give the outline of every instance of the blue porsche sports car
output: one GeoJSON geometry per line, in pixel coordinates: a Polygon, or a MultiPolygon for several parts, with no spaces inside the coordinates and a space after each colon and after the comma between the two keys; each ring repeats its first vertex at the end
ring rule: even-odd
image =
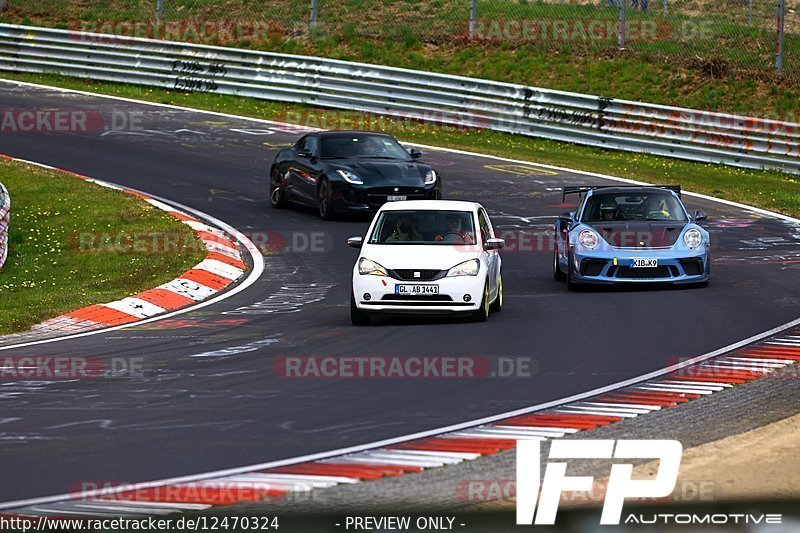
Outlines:
{"type": "Polygon", "coordinates": [[[681,201],[680,186],[578,186],[563,188],[563,200],[569,194],[579,194],[578,211],[561,214],[555,224],[553,267],[555,280],[566,280],[570,289],[583,284],[642,283],[707,284],[710,278],[709,233],[697,224],[708,217],[700,210],[690,215],[681,201]]]}

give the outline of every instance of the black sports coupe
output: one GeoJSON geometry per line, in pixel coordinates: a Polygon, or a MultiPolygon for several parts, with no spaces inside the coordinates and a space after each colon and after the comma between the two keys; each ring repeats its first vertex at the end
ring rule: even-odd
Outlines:
{"type": "Polygon", "coordinates": [[[442,194],[441,177],[432,167],[418,161],[422,154],[416,149],[406,150],[391,135],[356,131],[328,131],[310,133],[301,138],[294,146],[282,149],[277,155],[270,170],[270,202],[273,207],[283,207],[290,202],[316,207],[322,219],[330,219],[338,213],[372,213],[387,201],[430,199],[440,199],[442,194]]]}

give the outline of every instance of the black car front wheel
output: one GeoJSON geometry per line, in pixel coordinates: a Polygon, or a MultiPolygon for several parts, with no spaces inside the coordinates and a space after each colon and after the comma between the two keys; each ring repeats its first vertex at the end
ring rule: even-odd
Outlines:
{"type": "Polygon", "coordinates": [[[273,167],[270,176],[270,203],[272,207],[277,208],[285,207],[287,203],[286,194],[283,188],[281,175],[279,170],[277,167],[273,167]]]}
{"type": "Polygon", "coordinates": [[[334,215],[332,203],[332,194],[330,182],[328,180],[323,178],[320,183],[318,190],[318,209],[320,217],[324,220],[332,220],[334,215]]]}

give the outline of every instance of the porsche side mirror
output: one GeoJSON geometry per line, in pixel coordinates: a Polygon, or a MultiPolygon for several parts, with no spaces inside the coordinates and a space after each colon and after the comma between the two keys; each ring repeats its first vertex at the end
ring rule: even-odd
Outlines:
{"type": "Polygon", "coordinates": [[[297,152],[297,156],[301,158],[305,158],[309,159],[313,157],[313,155],[310,151],[306,150],[300,150],[297,152]]]}
{"type": "Polygon", "coordinates": [[[568,224],[572,222],[572,214],[569,212],[565,212],[560,215],[559,215],[558,219],[563,222],[568,224]]]}
{"type": "Polygon", "coordinates": [[[490,238],[485,241],[484,248],[487,250],[499,250],[505,247],[505,243],[504,239],[498,238],[490,238]]]}
{"type": "Polygon", "coordinates": [[[347,239],[347,243],[350,247],[359,249],[362,247],[363,243],[363,237],[359,236],[355,236],[347,239]]]}
{"type": "Polygon", "coordinates": [[[415,148],[411,148],[409,151],[409,155],[414,159],[418,159],[418,158],[422,157],[422,152],[415,148]]]}
{"type": "Polygon", "coordinates": [[[704,211],[698,210],[695,213],[693,218],[695,222],[698,222],[703,221],[708,219],[707,215],[704,211]]]}

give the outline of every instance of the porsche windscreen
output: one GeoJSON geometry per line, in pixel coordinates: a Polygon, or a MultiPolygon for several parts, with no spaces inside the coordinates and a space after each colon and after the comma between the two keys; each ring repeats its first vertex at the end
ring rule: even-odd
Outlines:
{"type": "Polygon", "coordinates": [[[600,193],[594,194],[588,198],[582,217],[582,222],[590,223],[622,221],[656,221],[687,222],[687,217],[685,211],[680,203],[673,195],[663,192],[641,193],[623,193],[600,193]]]}
{"type": "Polygon", "coordinates": [[[410,160],[409,154],[399,143],[389,136],[364,134],[326,135],[321,137],[321,155],[322,159],[343,158],[357,158],[399,160],[410,160]]]}
{"type": "Polygon", "coordinates": [[[472,212],[464,211],[443,211],[417,210],[399,211],[391,210],[381,212],[368,241],[369,244],[451,245],[476,244],[472,212]]]}

